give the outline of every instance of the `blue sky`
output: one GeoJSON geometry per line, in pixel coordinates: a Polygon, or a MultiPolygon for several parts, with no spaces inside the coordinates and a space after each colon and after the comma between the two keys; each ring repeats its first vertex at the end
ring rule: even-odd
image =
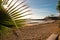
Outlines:
{"type": "Polygon", "coordinates": [[[52,14],[57,15],[58,15],[58,13],[56,9],[56,5],[58,1],[59,0],[28,0],[28,4],[30,7],[32,11],[32,17],[30,18],[36,19],[40,18],[38,19],[43,18],[46,16],[48,16],[52,14]]]}

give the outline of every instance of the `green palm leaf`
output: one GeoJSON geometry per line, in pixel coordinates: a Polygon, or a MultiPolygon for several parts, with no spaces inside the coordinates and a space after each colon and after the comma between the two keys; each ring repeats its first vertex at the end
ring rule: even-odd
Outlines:
{"type": "Polygon", "coordinates": [[[30,15],[30,14],[25,14],[25,13],[30,12],[30,10],[26,10],[27,9],[30,7],[25,4],[23,5],[23,4],[27,0],[21,1],[19,4],[17,4],[19,0],[17,0],[14,2],[14,0],[3,0],[4,1],[0,0],[0,25],[6,26],[6,27],[19,27],[20,26],[21,28],[22,24],[23,24],[23,22],[25,22],[25,20],[19,19],[28,15],[30,15]],[[7,5],[7,8],[4,8],[4,5],[7,5]],[[24,11],[25,9],[26,11],[24,11]],[[25,15],[23,15],[24,13],[25,15]],[[10,2],[9,1],[10,1],[10,2]],[[9,3],[8,2],[9,2],[9,3]],[[13,3],[13,4],[12,4],[13,3]],[[8,5],[7,4],[8,4],[8,5]],[[17,4],[17,5],[16,4],[17,4]],[[22,6],[21,6],[22,5],[22,6]],[[20,7],[19,6],[20,6],[20,7]],[[16,9],[17,8],[17,9],[16,9]],[[22,8],[23,8],[23,9],[22,8]],[[20,10],[21,9],[21,10],[20,10]],[[22,11],[23,11],[23,12],[22,11]],[[22,13],[21,12],[22,12],[22,13]],[[21,21],[22,20],[22,21],[21,21]]]}
{"type": "Polygon", "coordinates": [[[29,6],[26,5],[28,4],[23,4],[27,1],[25,0],[24,0],[19,3],[18,4],[19,0],[2,0],[4,1],[0,0],[0,39],[4,40],[4,36],[8,36],[12,34],[10,33],[15,33],[15,35],[20,36],[13,30],[15,29],[19,30],[16,28],[18,28],[22,27],[25,23],[26,20],[24,19],[20,19],[23,18],[28,15],[30,15],[32,14],[27,12],[30,12],[29,6]],[[1,37],[2,35],[2,39],[1,37]],[[16,4],[17,4],[17,5],[16,6],[16,4]],[[6,8],[5,9],[5,7],[6,7],[6,8]]]}

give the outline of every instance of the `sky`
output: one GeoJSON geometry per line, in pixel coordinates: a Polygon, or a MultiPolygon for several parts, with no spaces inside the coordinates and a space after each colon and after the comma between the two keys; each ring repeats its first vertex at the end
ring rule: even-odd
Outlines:
{"type": "MultiPolygon", "coordinates": [[[[27,0],[27,3],[28,5],[27,6],[29,6],[29,9],[27,9],[27,10],[31,10],[31,12],[32,14],[30,16],[27,16],[22,18],[41,19],[47,16],[49,16],[53,14],[53,15],[59,15],[57,10],[56,10],[56,6],[57,6],[58,0],[27,0]]],[[[18,5],[22,0],[21,0],[15,4],[15,6],[18,5]]],[[[11,5],[17,0],[14,0],[13,3],[11,3],[11,5]]],[[[24,5],[25,3],[21,4],[24,5]]],[[[21,8],[22,9],[25,7],[21,8]]],[[[9,2],[11,1],[11,0],[9,2]]],[[[9,3],[7,5],[8,5],[9,3]]],[[[6,6],[6,5],[5,5],[6,6]]],[[[21,5],[20,5],[21,6],[21,5]]],[[[6,7],[7,8],[7,7],[6,7]]],[[[26,11],[26,10],[25,10],[26,11]]],[[[20,12],[21,13],[21,12],[20,12]]],[[[27,12],[28,13],[28,12],[27,12]]]]}
{"type": "Polygon", "coordinates": [[[57,12],[56,7],[58,0],[28,0],[28,5],[29,5],[32,12],[32,14],[31,18],[34,19],[39,19],[43,18],[47,16],[49,16],[53,14],[54,15],[58,15],[58,10],[57,12]]]}

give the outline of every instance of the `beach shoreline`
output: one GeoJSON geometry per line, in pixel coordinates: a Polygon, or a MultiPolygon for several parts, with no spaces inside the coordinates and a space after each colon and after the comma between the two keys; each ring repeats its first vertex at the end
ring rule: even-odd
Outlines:
{"type": "Polygon", "coordinates": [[[54,21],[54,22],[42,23],[44,24],[32,25],[26,26],[21,29],[23,37],[23,39],[27,40],[28,39],[32,40],[34,37],[34,40],[38,40],[38,39],[42,40],[46,40],[52,33],[58,33],[59,26],[58,22],[60,21],[54,21]],[[24,35],[25,35],[25,36],[24,37],[24,35]],[[42,37],[42,35],[43,35],[43,36],[42,37]]]}

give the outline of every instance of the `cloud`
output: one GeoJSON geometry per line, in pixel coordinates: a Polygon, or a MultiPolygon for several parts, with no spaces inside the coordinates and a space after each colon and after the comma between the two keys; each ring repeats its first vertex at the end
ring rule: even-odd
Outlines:
{"type": "Polygon", "coordinates": [[[52,14],[57,15],[57,12],[55,8],[56,4],[55,6],[55,2],[57,2],[57,0],[54,0],[54,4],[52,0],[29,0],[26,2],[28,2],[31,8],[32,12],[32,17],[30,18],[36,19],[45,18],[43,17],[50,16],[52,14]]]}
{"type": "Polygon", "coordinates": [[[30,18],[35,19],[39,19],[43,18],[52,14],[53,14],[55,13],[49,10],[50,9],[42,8],[38,9],[36,8],[31,8],[32,12],[32,17],[30,18]]]}

